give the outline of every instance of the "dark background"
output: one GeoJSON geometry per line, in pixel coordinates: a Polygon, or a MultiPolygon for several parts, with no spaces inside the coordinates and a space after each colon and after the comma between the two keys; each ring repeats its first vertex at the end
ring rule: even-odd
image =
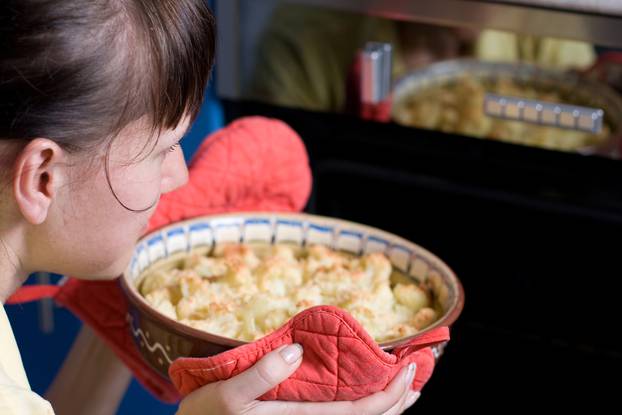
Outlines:
{"type": "Polygon", "coordinates": [[[453,268],[465,287],[466,308],[452,330],[452,340],[418,403],[408,413],[456,410],[521,410],[551,407],[556,409],[609,408],[616,404],[622,369],[622,341],[618,333],[622,273],[620,269],[620,237],[622,233],[622,163],[598,157],[587,157],[365,121],[345,116],[279,108],[250,102],[224,102],[226,121],[245,115],[257,114],[277,117],[288,123],[301,135],[309,151],[314,178],[313,195],[306,210],[311,213],[334,216],[368,224],[398,234],[435,252],[453,268]]]}

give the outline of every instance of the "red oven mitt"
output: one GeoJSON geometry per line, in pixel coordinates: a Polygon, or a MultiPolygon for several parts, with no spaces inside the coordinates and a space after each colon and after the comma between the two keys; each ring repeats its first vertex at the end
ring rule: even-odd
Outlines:
{"type": "Polygon", "coordinates": [[[299,313],[280,328],[262,339],[207,358],[182,358],[175,360],[169,369],[169,374],[175,385],[183,396],[206,384],[230,378],[249,368],[268,352],[285,344],[300,343],[304,350],[303,361],[295,373],[279,385],[262,396],[259,400],[322,401],[354,400],[385,389],[401,368],[414,361],[418,365],[412,388],[419,391],[432,375],[435,363],[435,356],[429,346],[440,344],[449,340],[449,329],[445,327],[436,328],[395,349],[390,353],[384,352],[374,340],[350,314],[334,306],[316,306],[299,313]]]}
{"type": "MultiPolygon", "coordinates": [[[[149,232],[173,222],[198,216],[237,211],[299,211],[303,209],[310,193],[312,181],[308,158],[304,145],[298,135],[283,122],[259,117],[249,117],[237,121],[208,137],[198,150],[190,165],[189,184],[163,196],[149,224],[149,232]]],[[[171,383],[152,370],[141,357],[131,337],[126,319],[127,303],[117,281],[87,281],[70,278],[63,286],[24,286],[6,303],[17,303],[53,296],[58,303],[66,307],[97,333],[129,368],[143,386],[163,401],[176,402],[180,396],[171,383]]]]}

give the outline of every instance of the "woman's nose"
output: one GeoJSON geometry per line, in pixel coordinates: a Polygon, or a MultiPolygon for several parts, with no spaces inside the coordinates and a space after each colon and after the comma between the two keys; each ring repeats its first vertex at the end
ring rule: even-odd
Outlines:
{"type": "Polygon", "coordinates": [[[187,183],[188,179],[188,169],[180,146],[174,152],[170,153],[164,163],[163,169],[161,191],[162,194],[173,191],[187,183]]]}

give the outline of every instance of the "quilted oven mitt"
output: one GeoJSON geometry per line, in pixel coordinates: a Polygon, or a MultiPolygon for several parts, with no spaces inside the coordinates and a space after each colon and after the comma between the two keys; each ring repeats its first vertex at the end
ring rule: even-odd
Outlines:
{"type": "Polygon", "coordinates": [[[390,353],[384,352],[374,340],[350,314],[334,306],[316,306],[303,311],[295,316],[280,328],[269,335],[256,341],[207,358],[182,358],[175,360],[169,369],[169,375],[180,392],[184,396],[204,385],[232,377],[249,368],[268,352],[284,344],[299,343],[304,347],[303,362],[293,375],[262,396],[260,400],[321,401],[354,400],[385,389],[401,368],[413,362],[418,365],[412,388],[419,391],[432,375],[435,363],[435,357],[430,346],[449,341],[449,329],[445,327],[436,328],[395,349],[390,353]]]}

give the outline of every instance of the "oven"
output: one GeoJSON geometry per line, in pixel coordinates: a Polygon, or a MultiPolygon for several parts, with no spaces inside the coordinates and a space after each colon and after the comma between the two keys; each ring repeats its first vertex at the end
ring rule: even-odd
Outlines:
{"type": "MultiPolygon", "coordinates": [[[[256,68],[267,60],[262,42],[281,6],[279,1],[223,0],[215,4],[219,26],[219,46],[217,84],[228,121],[245,115],[261,115],[283,119],[299,133],[308,148],[315,186],[305,211],[357,221],[394,232],[435,252],[453,268],[464,285],[467,301],[462,315],[452,330],[452,339],[419,401],[408,413],[445,413],[450,410],[504,410],[508,408],[533,409],[536,405],[554,408],[607,407],[614,404],[622,370],[622,338],[617,332],[622,314],[619,309],[622,284],[622,164],[616,152],[587,154],[477,138],[462,133],[409,126],[347,110],[285,103],[249,91],[256,68]]],[[[622,7],[617,1],[567,2],[541,0],[489,1],[437,0],[433,2],[312,0],[288,2],[294,6],[330,11],[333,24],[343,18],[344,25],[363,16],[398,22],[414,22],[475,30],[495,29],[535,39],[553,37],[591,44],[595,54],[610,57],[611,69],[591,76],[616,91],[616,48],[622,47],[622,7]]],[[[315,83],[316,69],[310,68],[299,78],[292,76],[320,95],[322,82],[315,83]]],[[[311,13],[302,36],[318,21],[311,13]]],[[[332,45],[323,44],[317,57],[332,50],[332,45]]],[[[351,39],[363,48],[366,42],[380,39],[351,39]]],[[[622,116],[610,108],[605,120],[622,116]]],[[[351,73],[341,74],[343,82],[352,83],[351,73]]],[[[335,43],[348,43],[335,37],[335,43]]]]}

